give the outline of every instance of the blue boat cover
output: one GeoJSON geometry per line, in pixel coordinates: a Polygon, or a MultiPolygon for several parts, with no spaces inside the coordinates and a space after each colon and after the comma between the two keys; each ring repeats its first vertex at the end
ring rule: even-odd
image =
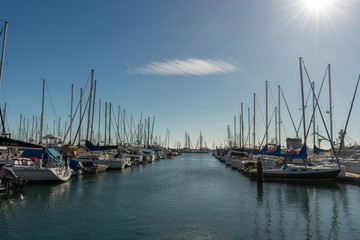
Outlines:
{"type": "Polygon", "coordinates": [[[69,165],[72,170],[76,171],[77,167],[80,163],[78,160],[71,159],[69,163],[69,165]]]}
{"type": "Polygon", "coordinates": [[[46,150],[45,154],[50,156],[51,157],[55,159],[57,158],[61,158],[61,156],[59,152],[57,152],[54,148],[50,148],[46,150]]]}
{"type": "Polygon", "coordinates": [[[272,156],[277,156],[281,155],[281,148],[278,144],[278,146],[276,146],[275,150],[271,151],[266,150],[266,152],[264,152],[264,154],[272,156]]]}
{"type": "Polygon", "coordinates": [[[119,147],[117,145],[103,146],[96,145],[96,146],[89,141],[86,140],[85,145],[86,148],[91,151],[102,151],[116,149],[119,147]]]}
{"type": "Polygon", "coordinates": [[[323,152],[327,152],[331,150],[327,150],[321,149],[317,147],[316,146],[315,144],[313,150],[313,151],[315,154],[323,152]]]}
{"type": "Polygon", "coordinates": [[[40,149],[25,149],[21,155],[19,156],[23,157],[32,158],[36,158],[41,159],[42,154],[42,150],[40,149]]]}
{"type": "Polygon", "coordinates": [[[283,157],[286,158],[290,158],[295,159],[293,158],[306,159],[307,157],[307,149],[305,145],[302,147],[298,154],[295,154],[281,153],[281,149],[278,145],[274,151],[268,151],[268,149],[267,144],[261,151],[257,150],[250,150],[250,154],[251,153],[254,155],[263,154],[273,156],[283,157]]]}
{"type": "MultiPolygon", "coordinates": [[[[23,157],[32,158],[36,158],[41,159],[42,151],[41,149],[25,149],[21,155],[23,157]]],[[[44,154],[44,157],[49,156],[55,159],[58,157],[61,158],[61,157],[60,153],[55,150],[56,149],[50,148],[46,150],[44,154]]]]}
{"type": "Polygon", "coordinates": [[[85,161],[87,162],[83,162],[82,164],[84,167],[88,167],[93,166],[93,162],[89,161],[85,161]]]}
{"type": "Polygon", "coordinates": [[[42,146],[40,145],[33,144],[17,140],[5,137],[0,137],[0,146],[11,147],[15,148],[15,147],[27,149],[27,148],[34,149],[42,149],[42,146]]]}

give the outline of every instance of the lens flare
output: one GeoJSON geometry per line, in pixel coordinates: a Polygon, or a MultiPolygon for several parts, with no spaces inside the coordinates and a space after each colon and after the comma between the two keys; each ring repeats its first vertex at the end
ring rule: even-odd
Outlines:
{"type": "Polygon", "coordinates": [[[324,10],[332,6],[332,0],[303,0],[307,8],[311,9],[312,10],[324,10]]]}

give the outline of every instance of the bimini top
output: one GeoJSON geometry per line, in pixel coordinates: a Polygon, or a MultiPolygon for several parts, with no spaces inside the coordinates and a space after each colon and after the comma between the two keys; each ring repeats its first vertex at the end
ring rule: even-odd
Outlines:
{"type": "MultiPolygon", "coordinates": [[[[41,149],[25,149],[21,155],[21,157],[34,158],[41,159],[42,151],[41,149]]],[[[54,148],[50,148],[46,150],[44,154],[44,157],[50,156],[50,157],[55,159],[57,158],[61,158],[61,156],[59,152],[57,152],[54,148]]]]}

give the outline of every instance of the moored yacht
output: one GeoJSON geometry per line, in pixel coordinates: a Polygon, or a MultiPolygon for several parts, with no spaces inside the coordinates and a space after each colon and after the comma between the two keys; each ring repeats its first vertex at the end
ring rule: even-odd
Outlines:
{"type": "Polygon", "coordinates": [[[29,181],[30,182],[40,182],[63,181],[67,181],[71,177],[71,173],[70,169],[65,166],[64,162],[61,158],[60,154],[54,149],[50,148],[43,153],[42,150],[26,149],[23,153],[21,157],[10,160],[9,163],[13,170],[16,175],[29,181]]]}
{"type": "MultiPolygon", "coordinates": [[[[283,164],[280,168],[272,169],[263,169],[263,176],[264,180],[285,181],[325,181],[334,180],[338,176],[341,171],[340,167],[311,166],[305,166],[307,165],[302,166],[291,164],[283,164]]],[[[251,169],[248,173],[251,178],[257,178],[257,169],[251,169]]]]}

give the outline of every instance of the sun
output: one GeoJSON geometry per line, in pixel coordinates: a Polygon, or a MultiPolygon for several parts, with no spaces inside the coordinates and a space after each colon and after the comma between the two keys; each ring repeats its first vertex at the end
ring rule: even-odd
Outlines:
{"type": "Polygon", "coordinates": [[[314,10],[319,11],[325,10],[331,7],[333,3],[333,0],[303,0],[303,1],[308,9],[310,10],[314,10]]]}

